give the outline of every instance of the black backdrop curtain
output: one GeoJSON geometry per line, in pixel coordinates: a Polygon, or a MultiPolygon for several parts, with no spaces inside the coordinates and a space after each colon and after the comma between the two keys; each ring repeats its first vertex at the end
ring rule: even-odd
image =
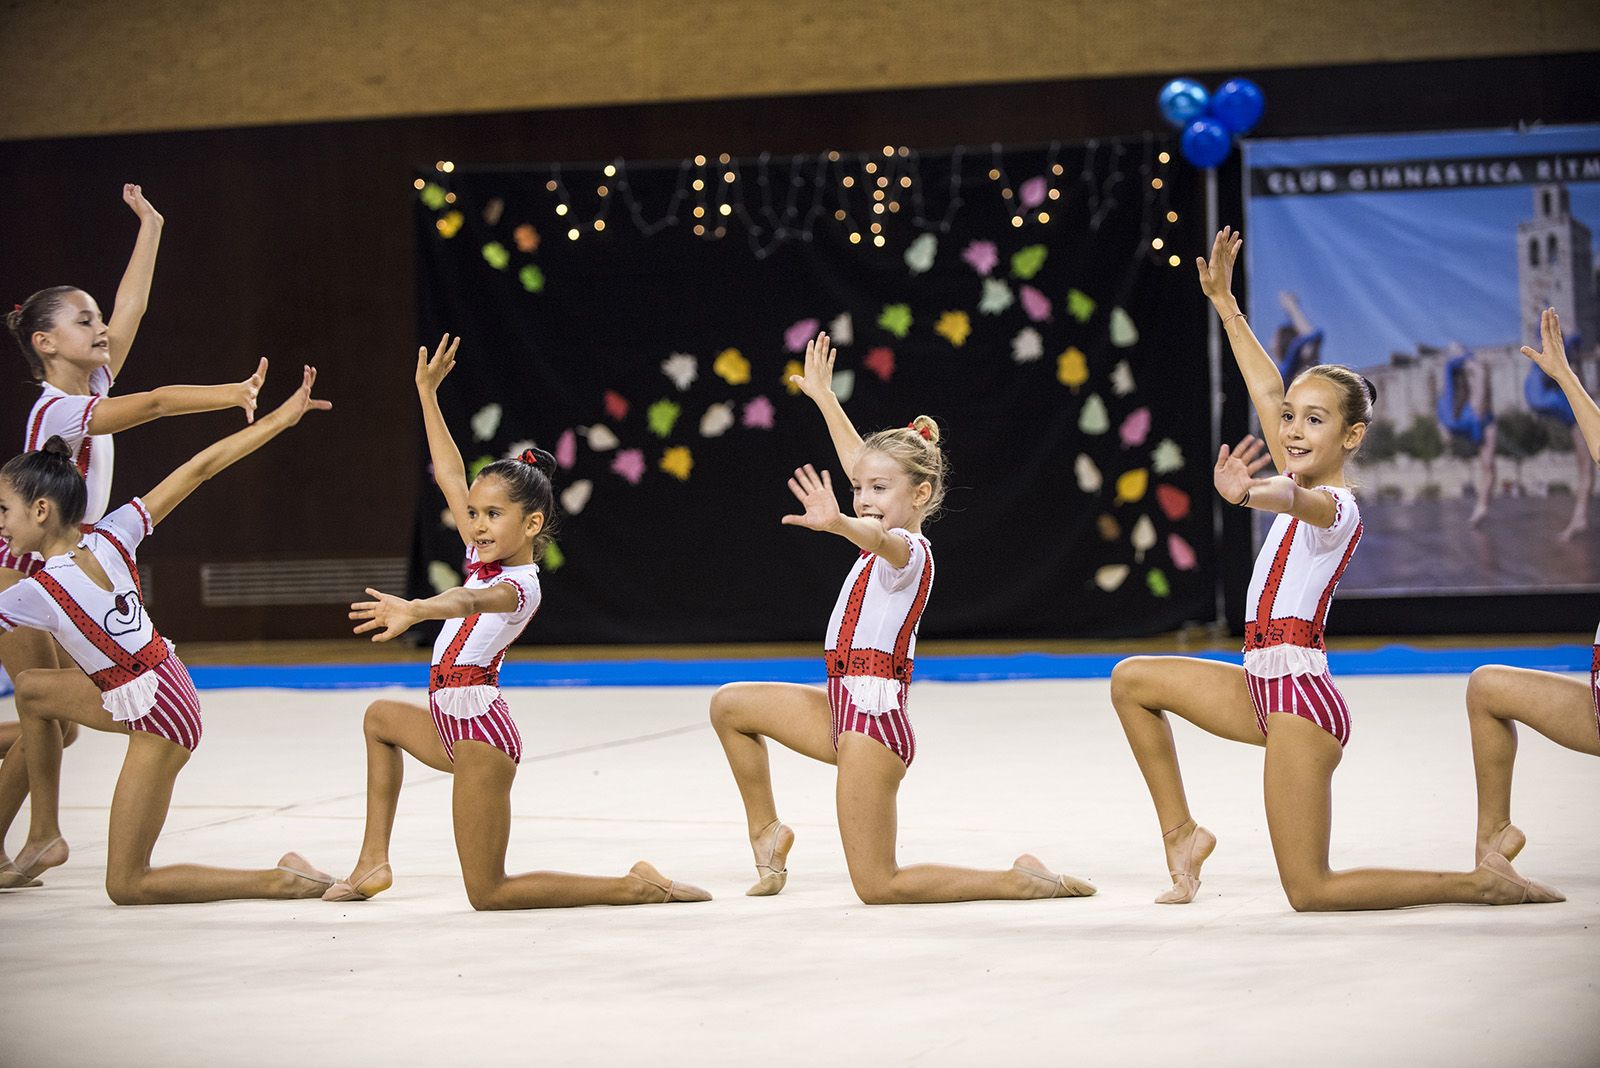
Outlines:
{"type": "MultiPolygon", "coordinates": [[[[818,327],[831,330],[839,347],[835,390],[863,433],[927,413],[939,421],[954,475],[944,515],[928,528],[939,568],[924,637],[1043,637],[1153,633],[1213,615],[1215,583],[1204,318],[1187,237],[1184,264],[1168,263],[1180,236],[1199,233],[1196,175],[1162,156],[1170,146],[1150,138],[1087,145],[749,160],[486,169],[430,168],[416,179],[420,337],[462,334],[460,359],[440,398],[469,468],[538,441],[562,461],[557,545],[543,563],[544,605],[529,640],[576,643],[701,642],[817,639],[856,550],[842,539],[779,525],[796,504],[784,484],[794,466],[831,466],[846,509],[848,493],[815,405],[786,387],[786,374],[818,327]]],[[[422,459],[412,594],[460,582],[461,550],[422,459]]]]}

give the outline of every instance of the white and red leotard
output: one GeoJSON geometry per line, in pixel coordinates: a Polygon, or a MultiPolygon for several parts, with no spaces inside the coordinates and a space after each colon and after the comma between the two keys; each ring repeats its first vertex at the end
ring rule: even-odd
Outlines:
{"type": "Polygon", "coordinates": [[[915,753],[915,739],[905,710],[913,669],[917,631],[931,592],[935,568],[928,538],[896,527],[888,532],[905,540],[909,550],[908,564],[896,569],[880,556],[861,551],[840,593],[829,622],[825,650],[835,747],[841,732],[854,731],[872,736],[892,750],[909,766],[915,753]]]}
{"type": "Polygon", "coordinates": [[[1324,641],[1324,626],[1336,588],[1354,553],[1364,530],[1354,495],[1346,487],[1316,487],[1333,498],[1337,510],[1333,524],[1324,530],[1284,513],[1276,517],[1255,562],[1246,602],[1250,613],[1245,626],[1244,664],[1260,727],[1265,734],[1268,713],[1289,712],[1317,723],[1344,743],[1349,735],[1349,713],[1328,672],[1324,641]]]}
{"type": "Polygon", "coordinates": [[[517,607],[510,613],[483,613],[447,620],[435,642],[430,677],[430,711],[447,754],[453,761],[455,743],[463,739],[480,740],[505,752],[516,762],[520,762],[521,737],[498,688],[498,670],[508,647],[519,637],[539,608],[541,596],[537,564],[503,567],[496,563],[480,564],[475,549],[468,547],[466,561],[468,574],[465,589],[482,589],[505,582],[517,592],[517,607]]]}
{"type": "MultiPolygon", "coordinates": [[[[105,514],[109,502],[114,461],[113,435],[89,435],[88,427],[95,407],[111,388],[112,381],[109,369],[102,367],[94,369],[90,378],[91,394],[84,396],[67,394],[49,383],[41,383],[41,395],[29,413],[25,430],[24,451],[37,451],[53,436],[60,436],[71,449],[73,458],[86,483],[87,501],[84,522],[92,525],[105,514]]],[[[0,566],[30,574],[42,566],[43,562],[35,553],[20,557],[12,553],[4,540],[0,538],[0,566]]]]}

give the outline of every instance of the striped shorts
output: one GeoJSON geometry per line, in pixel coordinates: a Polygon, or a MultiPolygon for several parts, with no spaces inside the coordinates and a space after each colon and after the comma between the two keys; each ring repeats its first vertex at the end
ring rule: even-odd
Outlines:
{"type": "Polygon", "coordinates": [[[434,725],[448,757],[453,763],[455,743],[462,740],[473,740],[485,743],[505,753],[515,764],[520,764],[522,745],[518,729],[503,698],[498,696],[484,713],[469,719],[462,719],[442,711],[430,694],[430,709],[434,725]]]}
{"type": "Polygon", "coordinates": [[[192,752],[196,749],[203,734],[199,699],[189,674],[176,653],[169,653],[166,659],[152,669],[161,681],[151,710],[140,718],[125,722],[129,730],[149,733],[168,740],[192,752]]]}
{"type": "Polygon", "coordinates": [[[906,711],[906,687],[902,687],[899,705],[895,710],[879,714],[869,714],[858,709],[840,677],[831,677],[828,681],[828,696],[832,719],[832,743],[837,752],[841,734],[848,731],[863,734],[879,742],[900,758],[908,769],[916,754],[915,736],[906,711]]]}
{"type": "Polygon", "coordinates": [[[1335,737],[1341,746],[1347,745],[1350,732],[1350,720],[1347,704],[1327,671],[1317,675],[1304,674],[1267,678],[1246,672],[1247,682],[1259,729],[1264,736],[1267,732],[1267,718],[1270,713],[1288,713],[1311,721],[1335,737]]]}

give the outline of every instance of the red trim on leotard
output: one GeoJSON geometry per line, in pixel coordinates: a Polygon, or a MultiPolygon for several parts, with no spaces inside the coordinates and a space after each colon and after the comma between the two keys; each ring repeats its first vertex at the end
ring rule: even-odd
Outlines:
{"type": "Polygon", "coordinates": [[[1284,577],[1287,563],[1300,520],[1292,517],[1268,572],[1254,620],[1246,621],[1244,651],[1287,644],[1316,649],[1324,649],[1324,623],[1330,602],[1338,583],[1350,562],[1364,530],[1364,524],[1358,523],[1339,563],[1321,594],[1313,619],[1308,620],[1290,616],[1273,618],[1271,608],[1284,577]]]}
{"type": "Polygon", "coordinates": [[[913,669],[913,662],[909,655],[910,645],[930,594],[933,569],[931,554],[926,553],[916,597],[895,644],[893,657],[894,677],[906,682],[910,681],[913,669]]]}
{"type": "MultiPolygon", "coordinates": [[[[840,631],[835,648],[824,651],[830,675],[845,675],[872,674],[872,672],[849,670],[854,664],[857,651],[852,649],[853,636],[858,626],[873,568],[877,562],[877,557],[863,549],[860,557],[868,559],[867,565],[858,577],[847,600],[841,620],[840,631]]],[[[871,650],[858,651],[864,655],[871,650]]]]}
{"type": "Polygon", "coordinates": [[[151,640],[136,653],[131,653],[119,644],[97,621],[93,620],[64,587],[44,570],[32,577],[56,603],[74,624],[82,636],[113,662],[113,666],[90,674],[90,678],[102,692],[125,685],[167,659],[170,650],[164,639],[152,628],[151,640]]]}
{"type": "Polygon", "coordinates": [[[497,685],[498,667],[504,655],[504,650],[488,665],[457,665],[456,660],[481,617],[481,612],[466,617],[456,635],[441,657],[439,663],[430,668],[430,691],[451,687],[461,687],[479,685],[497,685]]]}
{"type": "Polygon", "coordinates": [[[121,557],[125,564],[135,588],[142,595],[142,586],[137,566],[133,556],[114,535],[104,528],[91,528],[92,532],[98,534],[106,539],[121,557]]]}
{"type": "Polygon", "coordinates": [[[49,408],[58,401],[61,397],[51,397],[43,403],[35,414],[28,436],[26,451],[35,451],[39,448],[38,438],[44,417],[49,408]]]}

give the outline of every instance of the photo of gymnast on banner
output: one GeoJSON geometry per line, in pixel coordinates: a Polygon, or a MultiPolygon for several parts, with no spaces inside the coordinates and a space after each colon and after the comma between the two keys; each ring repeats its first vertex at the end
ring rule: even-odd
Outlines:
{"type": "Polygon", "coordinates": [[[1600,227],[1600,125],[1525,130],[1245,142],[1246,265],[1251,319],[1288,380],[1313,363],[1344,363],[1359,370],[1377,386],[1376,416],[1355,463],[1365,525],[1363,544],[1339,586],[1343,596],[1600,591],[1600,518],[1594,496],[1595,468],[1560,389],[1519,351],[1522,345],[1540,347],[1540,311],[1553,306],[1559,316],[1569,360],[1591,393],[1600,387],[1600,297],[1597,293],[1595,230],[1600,227]]]}

